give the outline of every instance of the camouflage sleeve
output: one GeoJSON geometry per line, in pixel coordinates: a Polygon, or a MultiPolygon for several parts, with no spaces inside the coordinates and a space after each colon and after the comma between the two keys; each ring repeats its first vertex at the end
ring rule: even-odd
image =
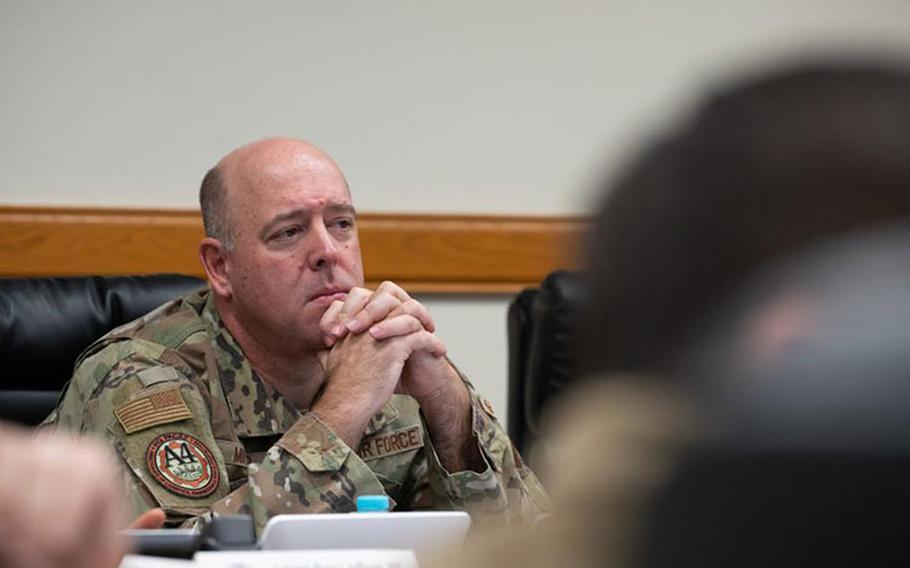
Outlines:
{"type": "MultiPolygon", "coordinates": [[[[485,472],[447,472],[441,464],[424,427],[407,427],[410,404],[417,411],[417,403],[398,401],[402,414],[388,429],[367,437],[359,452],[355,452],[313,414],[306,413],[270,448],[262,461],[249,467],[248,484],[236,494],[213,505],[213,510],[218,513],[245,512],[252,515],[259,530],[270,517],[279,514],[353,511],[355,495],[388,493],[374,470],[365,462],[381,452],[382,440],[390,440],[413,428],[423,432],[424,448],[419,454],[425,457],[409,465],[414,488],[408,500],[397,504],[391,496],[393,508],[408,509],[428,508],[465,510],[471,514],[475,528],[486,523],[528,523],[550,508],[549,497],[533,473],[524,463],[493,414],[490,403],[472,391],[473,430],[487,464],[485,472]]],[[[381,469],[376,460],[369,462],[381,469]]]]}
{"type": "Polygon", "coordinates": [[[213,505],[212,510],[217,513],[248,513],[253,517],[258,533],[272,515],[333,512],[349,512],[355,510],[355,496],[359,494],[385,494],[383,486],[364,461],[327,426],[311,413],[304,413],[291,428],[270,448],[261,463],[249,465],[247,485],[231,496],[213,505]]]}
{"type": "MultiPolygon", "coordinates": [[[[476,393],[466,380],[471,395],[472,407],[472,429],[486,463],[486,469],[482,472],[466,471],[450,473],[442,465],[428,434],[426,434],[426,480],[420,484],[429,487],[432,508],[464,510],[471,515],[474,528],[488,523],[501,524],[528,524],[550,509],[551,505],[549,496],[533,472],[526,465],[495,416],[492,406],[487,399],[476,393]]],[[[423,504],[415,503],[418,509],[423,504]]]]}
{"type": "Polygon", "coordinates": [[[90,364],[79,368],[60,408],[49,418],[48,424],[106,438],[125,464],[126,485],[134,516],[156,506],[165,510],[167,526],[191,526],[202,516],[210,514],[251,513],[259,532],[272,515],[293,513],[338,512],[355,510],[355,494],[384,492],[382,485],[363,461],[312,414],[305,413],[266,453],[261,462],[246,464],[236,440],[218,439],[213,432],[213,422],[224,418],[211,415],[209,396],[177,369],[150,358],[133,356],[117,361],[103,377],[90,377],[99,371],[90,364]]]}
{"type": "Polygon", "coordinates": [[[134,516],[158,505],[166,511],[168,526],[174,526],[208,511],[209,503],[225,496],[230,490],[224,459],[210,427],[208,406],[202,393],[186,377],[186,370],[162,364],[158,358],[163,352],[153,346],[142,346],[138,353],[135,345],[124,342],[110,346],[89,358],[77,368],[63,399],[46,424],[103,438],[114,448],[123,463],[128,497],[134,516]]]}

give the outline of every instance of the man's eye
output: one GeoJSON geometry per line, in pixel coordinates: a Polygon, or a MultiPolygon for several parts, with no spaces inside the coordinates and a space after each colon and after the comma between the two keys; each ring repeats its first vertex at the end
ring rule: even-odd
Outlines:
{"type": "Polygon", "coordinates": [[[273,239],[280,240],[286,240],[290,239],[294,237],[301,232],[301,228],[294,226],[296,227],[289,227],[282,230],[273,235],[273,239]]]}
{"type": "Polygon", "coordinates": [[[344,218],[346,219],[339,219],[333,222],[333,225],[337,228],[345,231],[349,230],[353,228],[354,224],[353,220],[344,218]]]}

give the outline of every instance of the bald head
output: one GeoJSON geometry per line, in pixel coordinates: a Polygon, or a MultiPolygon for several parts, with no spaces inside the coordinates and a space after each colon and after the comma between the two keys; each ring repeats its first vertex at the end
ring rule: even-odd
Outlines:
{"type": "Polygon", "coordinates": [[[347,183],[338,167],[328,155],[317,147],[305,141],[289,138],[270,138],[251,143],[234,150],[221,159],[216,166],[209,170],[203,179],[200,190],[200,203],[206,236],[219,239],[228,251],[234,247],[235,232],[230,221],[229,208],[230,195],[256,187],[264,187],[287,181],[292,175],[299,176],[301,171],[310,173],[315,176],[322,175],[339,176],[349,194],[347,183]]]}

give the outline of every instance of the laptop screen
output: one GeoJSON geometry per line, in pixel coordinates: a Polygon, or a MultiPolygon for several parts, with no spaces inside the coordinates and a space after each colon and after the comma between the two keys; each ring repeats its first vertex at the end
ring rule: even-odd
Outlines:
{"type": "Polygon", "coordinates": [[[445,552],[460,547],[464,540],[470,525],[470,518],[467,513],[459,511],[429,511],[425,512],[399,512],[287,515],[278,515],[269,520],[260,538],[261,550],[342,549],[405,549],[414,550],[418,557],[445,552]]]}

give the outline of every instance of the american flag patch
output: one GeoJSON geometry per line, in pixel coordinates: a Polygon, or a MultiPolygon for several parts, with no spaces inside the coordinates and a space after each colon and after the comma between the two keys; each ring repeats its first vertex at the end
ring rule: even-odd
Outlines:
{"type": "Polygon", "coordinates": [[[177,387],[169,390],[153,393],[125,403],[117,408],[114,413],[128,435],[139,431],[158,425],[193,417],[177,387]]]}

